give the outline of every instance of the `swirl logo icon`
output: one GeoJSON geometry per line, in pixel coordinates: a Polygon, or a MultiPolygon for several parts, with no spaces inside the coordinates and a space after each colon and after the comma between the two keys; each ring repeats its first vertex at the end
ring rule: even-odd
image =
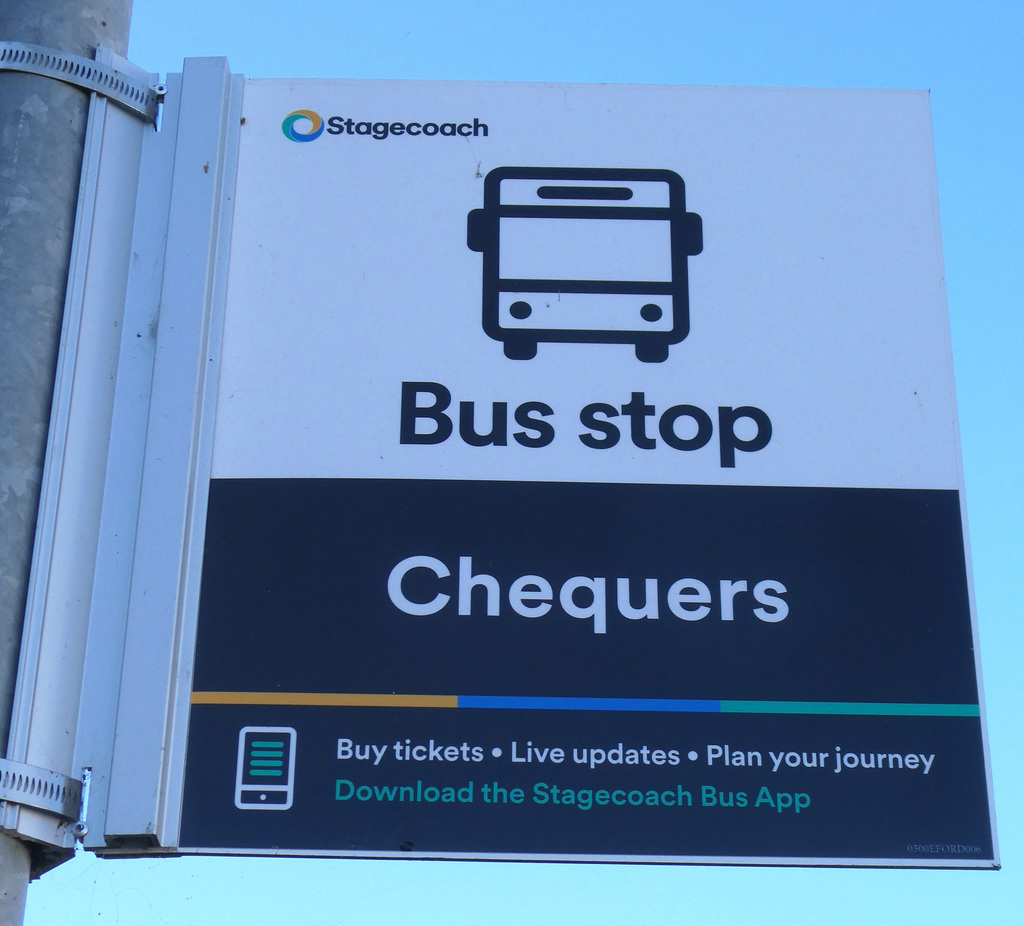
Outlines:
{"type": "Polygon", "coordinates": [[[318,113],[310,110],[296,110],[283,119],[282,128],[284,135],[293,142],[309,142],[315,140],[323,133],[324,125],[322,118],[318,113]],[[303,132],[295,125],[306,120],[312,125],[309,131],[303,132]]]}

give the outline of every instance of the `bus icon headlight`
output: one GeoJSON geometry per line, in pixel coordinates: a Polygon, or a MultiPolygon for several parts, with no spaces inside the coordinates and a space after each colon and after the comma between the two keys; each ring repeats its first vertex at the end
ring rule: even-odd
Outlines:
{"type": "Polygon", "coordinates": [[[702,252],[702,217],[686,211],[683,179],[671,170],[630,169],[501,167],[488,172],[484,184],[484,207],[469,212],[467,244],[483,255],[482,309],[484,331],[502,344],[507,358],[532,359],[540,342],[632,343],[640,361],[664,362],[671,345],[682,341],[689,331],[687,257],[702,252]]]}

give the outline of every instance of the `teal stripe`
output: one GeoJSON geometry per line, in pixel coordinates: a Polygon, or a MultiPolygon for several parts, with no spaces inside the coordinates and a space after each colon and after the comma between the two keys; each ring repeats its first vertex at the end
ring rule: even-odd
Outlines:
{"type": "Polygon", "coordinates": [[[283,775],[283,771],[279,770],[259,769],[250,769],[247,774],[254,776],[267,776],[280,777],[283,775]]]}
{"type": "Polygon", "coordinates": [[[854,715],[980,717],[980,706],[971,704],[922,704],[888,703],[825,702],[746,701],[721,701],[721,712],[728,713],[854,715]]]}

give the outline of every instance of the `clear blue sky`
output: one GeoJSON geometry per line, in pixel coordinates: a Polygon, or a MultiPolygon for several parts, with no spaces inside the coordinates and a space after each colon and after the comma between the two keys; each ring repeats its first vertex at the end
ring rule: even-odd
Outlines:
{"type": "Polygon", "coordinates": [[[311,0],[286,8],[266,0],[136,1],[129,58],[161,74],[180,70],[183,57],[227,56],[234,71],[250,77],[347,77],[930,89],[946,267],[1001,854],[1002,872],[889,871],[286,860],[182,859],[102,862],[82,855],[31,886],[27,924],[129,923],[247,924],[360,922],[441,924],[553,922],[572,924],[678,921],[706,924],[1003,923],[1017,921],[1021,910],[1024,817],[1016,773],[1024,761],[1019,713],[1024,628],[1018,586],[1023,575],[1024,375],[1024,197],[1021,178],[1024,138],[1020,89],[1024,82],[1024,5],[1010,2],[845,2],[702,2],[566,3],[559,0],[524,0],[506,7],[449,2],[341,3],[311,0]]]}

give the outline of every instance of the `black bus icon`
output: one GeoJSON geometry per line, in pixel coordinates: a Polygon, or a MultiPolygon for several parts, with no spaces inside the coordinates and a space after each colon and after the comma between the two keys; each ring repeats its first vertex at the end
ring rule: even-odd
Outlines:
{"type": "Polygon", "coordinates": [[[532,359],[540,342],[626,343],[634,345],[637,358],[648,363],[667,360],[670,345],[683,341],[689,330],[687,257],[702,252],[702,217],[686,211],[684,182],[671,170],[635,169],[502,167],[489,171],[484,182],[484,207],[468,213],[468,248],[483,253],[483,328],[490,337],[501,342],[509,359],[532,359]]]}

